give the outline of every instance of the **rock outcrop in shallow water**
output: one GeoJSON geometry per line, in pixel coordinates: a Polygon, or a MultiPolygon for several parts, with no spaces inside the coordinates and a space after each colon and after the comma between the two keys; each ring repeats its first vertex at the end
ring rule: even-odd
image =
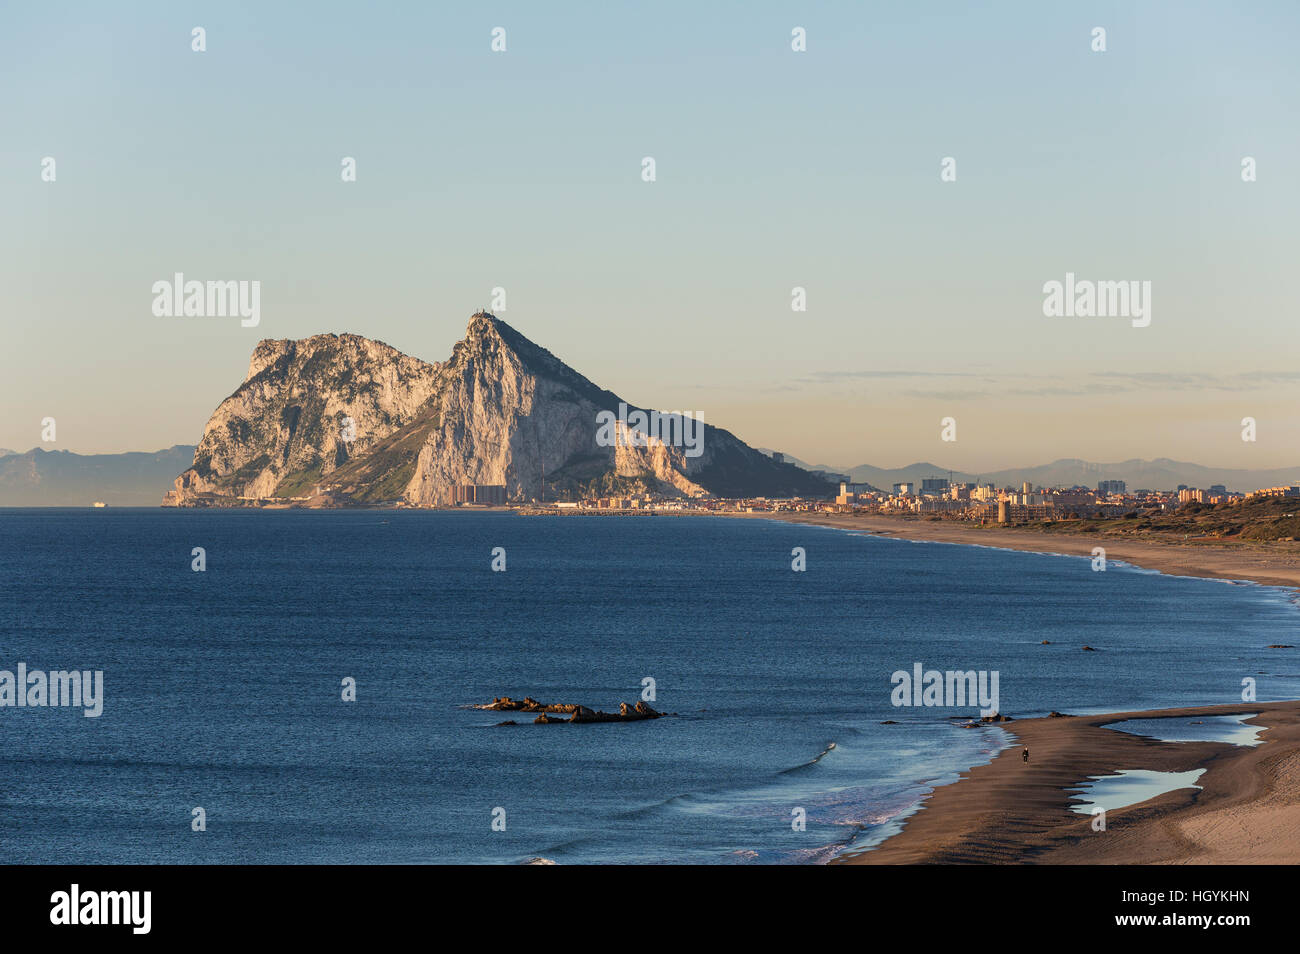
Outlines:
{"type": "Polygon", "coordinates": [[[574,704],[544,704],[526,695],[522,700],[515,700],[508,696],[495,698],[492,703],[472,706],[477,709],[496,711],[553,712],[572,713],[579,707],[574,704]]]}
{"type": "MultiPolygon", "coordinates": [[[[658,712],[643,701],[639,701],[633,706],[621,702],[618,713],[608,713],[576,704],[545,704],[526,696],[523,700],[514,700],[509,697],[499,697],[489,704],[479,705],[472,707],[483,710],[533,712],[539,713],[533,724],[630,722],[661,718],[668,713],[658,712]],[[551,716],[569,714],[569,719],[555,718],[551,716]]],[[[515,725],[512,720],[497,725],[515,725]]]]}

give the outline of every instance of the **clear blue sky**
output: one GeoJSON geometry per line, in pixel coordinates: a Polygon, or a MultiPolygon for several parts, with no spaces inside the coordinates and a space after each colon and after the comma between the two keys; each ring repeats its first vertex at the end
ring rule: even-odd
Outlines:
{"type": "Polygon", "coordinates": [[[1223,466],[1286,466],[1300,461],[1294,223],[1300,210],[1300,3],[541,3],[191,4],[8,4],[0,16],[0,275],[4,290],[0,445],[23,450],[39,442],[41,417],[56,416],[60,447],[83,452],[138,450],[196,441],[211,410],[240,383],[256,340],[351,330],[430,360],[443,360],[494,285],[508,289],[504,319],[590,377],[638,404],[697,411],[746,440],[817,462],[893,466],[921,458],[972,471],[1071,456],[1105,460],[1163,455],[1223,466]],[[1041,285],[1072,271],[1084,278],[1152,281],[1152,324],[1043,317],[1041,285]],[[155,319],[150,286],[178,271],[194,278],[261,281],[262,321],[155,319]],[[958,418],[958,442],[938,441],[942,416],[958,418]],[[1240,441],[1241,417],[1259,419],[1258,443],[1240,441]],[[340,182],[341,157],[357,158],[358,182],[340,182]],[[790,289],[808,288],[808,312],[791,312],[790,289]],[[957,182],[939,182],[942,157],[957,158],[957,182]],[[1241,182],[1241,157],[1256,157],[1259,181],[1241,182]],[[1108,52],[1090,51],[1092,27],[1106,27],[1108,52]],[[191,27],[207,29],[207,52],[190,51],[191,27]],[[808,52],[790,50],[792,27],[807,28],[808,52]],[[507,29],[507,53],[490,52],[494,26],[507,29]],[[56,158],[57,182],[40,181],[43,156],[56,158]],[[645,155],[657,159],[657,182],[640,181],[645,155]]]}

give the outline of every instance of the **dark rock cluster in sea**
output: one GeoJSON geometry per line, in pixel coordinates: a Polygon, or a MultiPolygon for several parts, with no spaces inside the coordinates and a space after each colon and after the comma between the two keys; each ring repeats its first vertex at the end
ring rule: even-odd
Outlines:
{"type": "MultiPolygon", "coordinates": [[[[621,702],[617,713],[608,713],[577,704],[566,703],[556,704],[545,704],[526,696],[523,700],[514,700],[509,697],[494,698],[493,703],[473,707],[484,710],[503,711],[536,712],[535,724],[628,722],[661,718],[667,714],[655,710],[643,701],[639,701],[633,706],[621,702]],[[569,714],[569,719],[554,718],[553,715],[569,714]]],[[[519,723],[509,720],[497,725],[514,725],[519,723]]]]}

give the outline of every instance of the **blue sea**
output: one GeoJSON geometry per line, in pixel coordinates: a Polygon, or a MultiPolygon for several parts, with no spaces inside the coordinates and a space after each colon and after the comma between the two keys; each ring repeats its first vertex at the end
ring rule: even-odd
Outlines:
{"type": "Polygon", "coordinates": [[[508,513],[107,510],[0,510],[0,670],[103,670],[104,702],[98,719],[73,708],[0,708],[0,863],[416,863],[817,862],[888,838],[928,792],[1009,744],[1001,728],[956,728],[951,720],[976,710],[892,706],[892,672],[924,668],[998,671],[1001,712],[1018,717],[1241,701],[1242,678],[1256,678],[1260,701],[1300,697],[1300,666],[1267,644],[1293,642],[1298,613],[1290,590],[1169,576],[1117,564],[1093,573],[1089,559],[902,541],[760,519],[524,517],[508,513]],[[654,679],[654,707],[676,717],[630,724],[531,725],[531,716],[468,709],[502,694],[609,709],[640,698],[645,678],[654,679]],[[806,572],[791,571],[793,547],[806,550],[806,572]],[[493,548],[505,548],[506,571],[491,570],[493,548]],[[206,571],[192,570],[194,547],[206,550],[206,571]],[[355,679],[356,701],[342,700],[346,678],[355,679]],[[202,807],[206,831],[192,831],[194,809],[202,807]]]}

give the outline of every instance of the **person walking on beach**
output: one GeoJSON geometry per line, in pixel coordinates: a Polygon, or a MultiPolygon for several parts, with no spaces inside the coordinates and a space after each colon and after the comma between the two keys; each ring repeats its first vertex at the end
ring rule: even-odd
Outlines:
{"type": "Polygon", "coordinates": [[[1029,752],[1026,746],[1022,752],[1022,758],[1023,762],[1027,764],[1029,760],[1029,752]]]}

